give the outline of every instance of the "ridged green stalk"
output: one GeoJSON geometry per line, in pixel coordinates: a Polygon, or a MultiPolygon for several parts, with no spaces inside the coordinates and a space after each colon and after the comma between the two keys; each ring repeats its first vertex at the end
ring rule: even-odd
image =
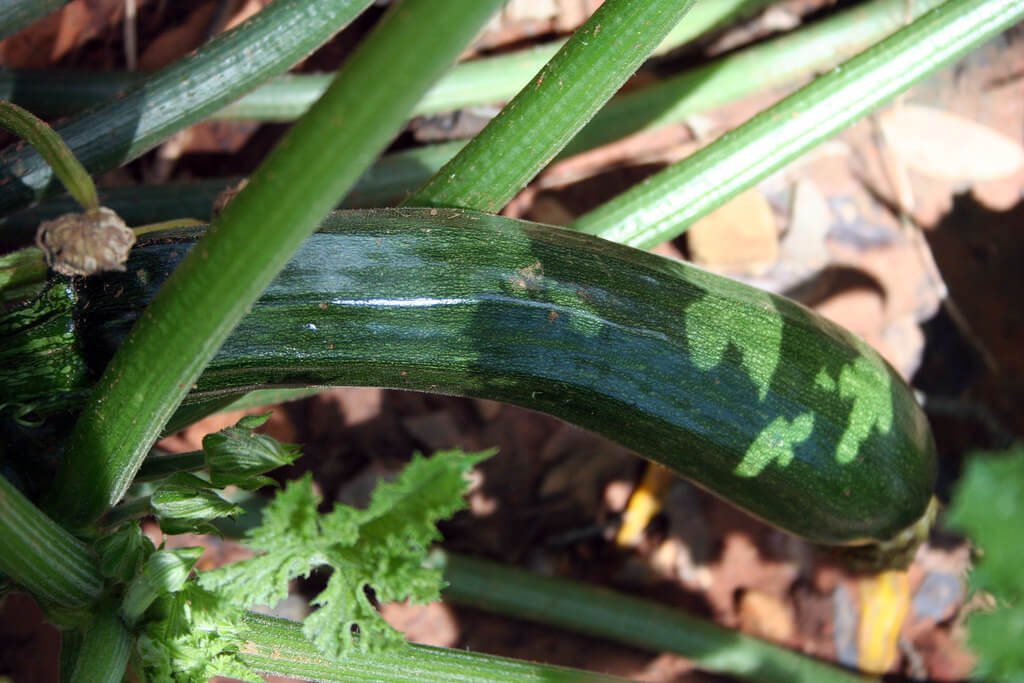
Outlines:
{"type": "MultiPolygon", "coordinates": [[[[372,0],[276,0],[249,20],[186,57],[157,72],[119,98],[70,119],[55,128],[84,166],[93,174],[105,172],[134,159],[178,131],[202,119],[273,76],[278,75],[311,52],[359,14],[372,0]]],[[[41,157],[32,150],[9,149],[0,155],[0,214],[34,202],[57,188],[54,173],[41,157]]]]}
{"type": "Polygon", "coordinates": [[[411,206],[441,206],[467,208],[490,212],[497,212],[542,168],[553,158],[627,79],[680,20],[692,4],[692,0],[607,0],[557,54],[478,136],[404,203],[411,206]]]}
{"type": "MultiPolygon", "coordinates": [[[[217,196],[230,184],[237,183],[238,179],[216,178],[218,179],[156,185],[134,185],[98,189],[100,203],[116,212],[129,225],[139,225],[186,216],[206,220],[212,218],[212,206],[217,196]]],[[[78,203],[67,194],[61,194],[46,199],[35,206],[10,214],[0,220],[0,235],[14,243],[30,243],[40,222],[52,219],[67,213],[78,210],[78,203]]]]}
{"type": "Polygon", "coordinates": [[[0,39],[5,39],[50,13],[56,11],[69,2],[69,0],[0,0],[0,39]]]}
{"type": "Polygon", "coordinates": [[[250,642],[239,656],[245,664],[262,673],[327,683],[345,683],[391,681],[415,683],[442,683],[486,681],[496,683],[552,683],[624,681],[620,678],[583,671],[459,650],[446,649],[414,644],[395,652],[350,652],[342,661],[334,662],[324,659],[315,646],[304,637],[301,624],[250,612],[243,620],[241,633],[250,642]]]}
{"type": "MultiPolygon", "coordinates": [[[[478,58],[456,65],[428,91],[412,111],[412,115],[430,115],[461,108],[507,101],[516,95],[557,52],[566,41],[556,41],[522,51],[478,58]]],[[[7,99],[35,112],[51,116],[64,116],[101,103],[142,80],[147,75],[136,72],[99,72],[79,70],[8,70],[0,73],[0,99],[7,99]]],[[[334,74],[303,74],[287,74],[272,80],[212,115],[214,119],[272,121],[291,121],[302,115],[325,91],[334,74]]],[[[684,23],[678,24],[654,51],[655,55],[667,53],[706,33],[759,10],[773,0],[717,0],[695,4],[684,23]]]]}
{"type": "Polygon", "coordinates": [[[703,670],[761,682],[794,683],[865,683],[866,679],[798,653],[688,615],[682,611],[599,587],[546,576],[472,557],[438,551],[431,559],[435,566],[442,568],[448,585],[443,592],[443,597],[456,603],[510,617],[529,620],[634,646],[653,652],[673,652],[693,661],[703,670]]]}
{"type": "MultiPolygon", "coordinates": [[[[131,226],[186,216],[207,220],[212,219],[212,205],[220,192],[238,179],[214,179],[163,185],[104,188],[99,191],[102,204],[114,210],[131,226]]],[[[464,146],[464,140],[408,149],[382,156],[364,173],[340,203],[346,208],[368,208],[397,203],[434,173],[464,146]]],[[[0,220],[0,228],[12,242],[30,243],[40,222],[76,210],[77,204],[69,197],[63,195],[46,200],[37,206],[25,209],[0,220]]]]}
{"type": "Polygon", "coordinates": [[[84,634],[78,642],[73,668],[64,680],[75,682],[104,683],[121,683],[124,679],[128,661],[132,652],[133,639],[118,614],[118,605],[104,605],[98,610],[93,619],[84,629],[84,634]]]}
{"type": "Polygon", "coordinates": [[[872,48],[845,63],[688,158],[581,217],[571,226],[584,232],[638,247],[651,247],[683,232],[691,223],[881,105],[929,73],[955,59],[983,41],[1024,18],[1024,0],[949,0],[872,48]]]}
{"type": "Polygon", "coordinates": [[[909,18],[915,18],[942,4],[943,0],[871,0],[842,11],[822,20],[804,25],[800,29],[772,40],[765,41],[692,68],[653,84],[613,98],[566,147],[559,158],[582,152],[638,132],[684,121],[689,117],[772,88],[792,84],[835,66],[842,60],[851,57],[904,26],[909,18]]]}
{"type": "Polygon", "coordinates": [[[394,6],[346,64],[321,100],[290,130],[251,178],[249,184],[227,207],[157,295],[107,367],[68,440],[66,461],[58,476],[49,501],[60,518],[78,528],[91,524],[122,497],[161,429],[236,324],[301,243],[398,131],[410,108],[453,61],[497,6],[500,0],[409,0],[394,6]]]}
{"type": "Polygon", "coordinates": [[[83,543],[71,535],[34,505],[4,477],[0,477],[0,570],[29,591],[37,598],[65,608],[74,608],[89,604],[98,598],[103,588],[103,579],[97,567],[97,560],[83,543]]]}
{"type": "MultiPolygon", "coordinates": [[[[907,9],[906,0],[872,0],[810,25],[794,33],[744,49],[636,91],[614,97],[559,154],[558,158],[581,152],[635,132],[684,120],[688,116],[737,100],[763,88],[786,83],[828,67],[879,40],[904,25],[907,9]]],[[[383,156],[369,169],[341,204],[345,208],[383,206],[400,200],[443,166],[466,144],[458,141],[409,149],[383,156]]],[[[228,180],[210,180],[184,184],[102,189],[102,201],[120,214],[129,224],[140,224],[184,215],[207,219],[215,196],[228,184],[228,180]]],[[[5,231],[13,240],[29,241],[38,223],[75,209],[73,201],[55,198],[2,219],[5,231]]],[[[909,9],[916,18],[945,0],[916,0],[909,9]]],[[[705,4],[698,4],[677,28],[688,26],[705,4]]],[[[31,91],[20,87],[19,92],[31,97],[31,91]]],[[[0,73],[0,89],[6,86],[0,73]]]]}
{"type": "Polygon", "coordinates": [[[99,205],[96,189],[91,177],[58,134],[43,121],[21,107],[6,101],[0,101],[0,127],[12,132],[30,144],[52,169],[72,197],[86,210],[98,209],[99,205]]]}

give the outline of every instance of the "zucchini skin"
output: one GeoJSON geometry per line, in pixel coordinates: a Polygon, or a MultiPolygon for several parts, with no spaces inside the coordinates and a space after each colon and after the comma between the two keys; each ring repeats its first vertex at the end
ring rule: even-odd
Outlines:
{"type": "MultiPolygon", "coordinates": [[[[379,386],[494,399],[548,413],[608,437],[669,468],[774,525],[823,545],[885,541],[921,518],[929,502],[935,478],[935,451],[927,422],[908,387],[881,357],[851,334],[794,302],[662,257],[575,232],[477,213],[440,208],[334,213],[303,246],[236,329],[201,377],[189,400],[206,400],[260,386],[341,385],[379,386]]],[[[198,236],[194,231],[141,239],[123,273],[112,273],[78,283],[74,323],[78,349],[98,373],[145,304],[198,236]]],[[[71,391],[54,400],[78,401],[82,392],[71,391]]]]}

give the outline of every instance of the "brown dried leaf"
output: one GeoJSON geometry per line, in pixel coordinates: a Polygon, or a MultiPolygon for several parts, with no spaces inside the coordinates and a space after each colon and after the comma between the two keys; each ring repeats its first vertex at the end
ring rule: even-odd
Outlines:
{"type": "Polygon", "coordinates": [[[204,4],[192,12],[184,24],[164,32],[146,48],[139,59],[139,69],[146,71],[155,71],[178,59],[202,44],[210,27],[216,11],[216,3],[211,1],[204,4]]]}
{"type": "MultiPolygon", "coordinates": [[[[74,0],[60,10],[56,11],[5,41],[2,46],[3,66],[10,68],[42,68],[55,63],[70,51],[97,37],[122,20],[124,12],[124,0],[74,0]]],[[[140,6],[146,0],[137,0],[140,6]]]]}
{"type": "Polygon", "coordinates": [[[687,234],[688,242],[694,262],[709,269],[752,274],[759,274],[776,262],[779,251],[778,231],[771,208],[762,194],[755,189],[750,189],[736,197],[692,225],[687,234]]]}
{"type": "Polygon", "coordinates": [[[908,166],[920,173],[934,178],[971,183],[996,179],[1012,174],[1024,164],[1024,147],[1012,139],[991,128],[948,112],[919,105],[907,104],[884,113],[879,121],[887,142],[908,166]]]}

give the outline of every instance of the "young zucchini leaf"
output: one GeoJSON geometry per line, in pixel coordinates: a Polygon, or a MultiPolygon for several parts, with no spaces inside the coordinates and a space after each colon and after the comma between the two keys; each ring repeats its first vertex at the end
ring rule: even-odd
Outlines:
{"type": "Polygon", "coordinates": [[[367,595],[370,587],[377,602],[409,601],[420,605],[440,599],[441,572],[422,568],[430,544],[441,538],[434,525],[465,506],[466,472],[494,451],[471,455],[456,451],[435,453],[428,460],[418,456],[404,468],[395,482],[378,484],[365,511],[338,505],[328,514],[318,515],[319,496],[314,494],[310,476],[289,484],[265,509],[262,525],[247,533],[247,545],[261,554],[199,575],[200,586],[228,597],[237,606],[273,605],[288,595],[288,581],[325,564],[334,569],[325,588],[312,602],[319,607],[305,620],[304,631],[324,656],[337,661],[353,649],[372,652],[402,646],[402,636],[384,621],[367,595]]]}
{"type": "Polygon", "coordinates": [[[1024,446],[1018,445],[1006,451],[971,454],[963,477],[959,483],[948,512],[947,520],[950,527],[967,534],[978,546],[980,553],[976,565],[970,574],[970,584],[974,590],[987,592],[995,598],[996,604],[990,609],[973,612],[967,620],[970,647],[979,658],[975,674],[981,680],[1006,681],[1019,680],[1024,670],[1024,653],[1020,646],[1024,636],[1024,581],[1020,570],[1024,562],[1024,548],[1020,541],[1019,531],[1024,521],[1024,446]]]}

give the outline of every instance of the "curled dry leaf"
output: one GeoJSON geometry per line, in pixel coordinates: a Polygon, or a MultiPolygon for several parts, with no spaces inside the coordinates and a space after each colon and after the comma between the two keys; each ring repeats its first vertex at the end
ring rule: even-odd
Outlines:
{"type": "Polygon", "coordinates": [[[128,254],[136,239],[135,234],[115,212],[105,207],[101,207],[95,210],[82,213],[70,213],[40,224],[36,236],[36,244],[44,253],[48,264],[57,272],[68,276],[79,275],[86,276],[105,271],[123,271],[128,254]]]}

